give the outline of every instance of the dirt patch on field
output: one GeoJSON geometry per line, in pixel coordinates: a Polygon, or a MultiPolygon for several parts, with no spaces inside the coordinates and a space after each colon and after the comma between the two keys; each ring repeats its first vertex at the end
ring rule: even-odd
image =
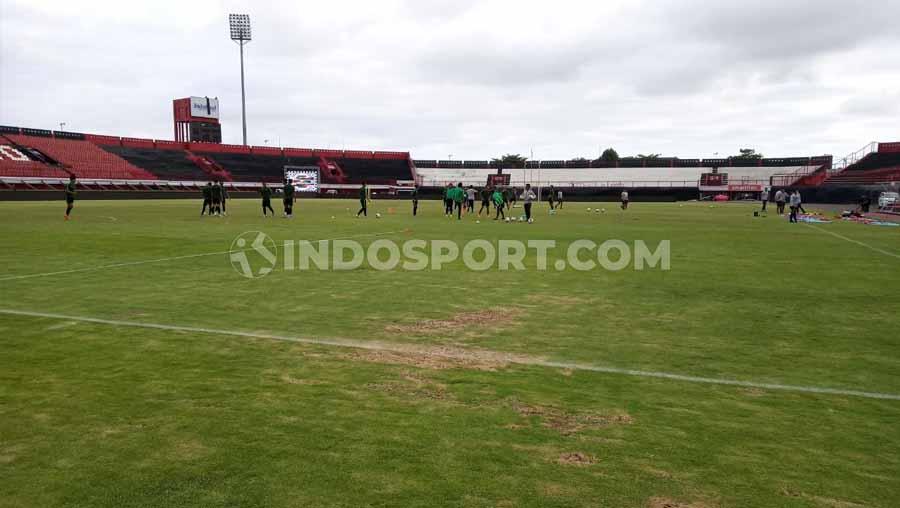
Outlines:
{"type": "Polygon", "coordinates": [[[454,398],[447,390],[446,385],[427,378],[416,373],[410,372],[404,372],[399,380],[395,380],[384,382],[367,384],[366,388],[406,399],[431,400],[444,401],[453,400],[454,398]]]}
{"type": "Polygon", "coordinates": [[[748,388],[744,388],[739,391],[747,396],[756,398],[766,395],[766,391],[762,389],[754,387],[750,387],[748,388]]]}
{"type": "Polygon", "coordinates": [[[668,498],[660,497],[653,497],[648,500],[647,508],[714,508],[714,506],[703,502],[694,502],[688,503],[676,501],[668,498]]]}
{"type": "Polygon", "coordinates": [[[189,461],[196,460],[207,455],[211,452],[208,448],[199,441],[195,439],[187,439],[189,440],[180,441],[175,444],[169,456],[171,459],[189,461]]]}
{"type": "Polygon", "coordinates": [[[513,308],[509,309],[489,309],[455,314],[450,319],[428,320],[422,320],[409,324],[393,323],[386,326],[385,330],[392,333],[413,334],[426,334],[446,332],[459,332],[466,327],[477,326],[484,328],[495,328],[510,323],[522,313],[520,309],[513,308]]]}
{"type": "Polygon", "coordinates": [[[13,445],[0,450],[0,464],[10,464],[15,461],[16,461],[20,454],[26,450],[24,445],[13,445]]]}
{"type": "Polygon", "coordinates": [[[546,305],[563,306],[567,306],[582,305],[591,301],[588,299],[572,296],[556,295],[539,295],[530,295],[525,299],[530,302],[546,305]]]}
{"type": "Polygon", "coordinates": [[[405,365],[426,369],[440,370],[457,368],[490,371],[494,371],[506,367],[513,358],[513,355],[483,350],[445,347],[420,347],[410,346],[406,351],[366,350],[349,353],[349,358],[360,361],[405,365]]]}
{"type": "Polygon", "coordinates": [[[282,374],[279,379],[283,382],[290,384],[297,385],[318,385],[325,384],[325,382],[320,380],[310,379],[297,378],[292,376],[288,374],[282,374]]]}
{"type": "Polygon", "coordinates": [[[649,466],[645,466],[645,467],[640,468],[645,472],[649,474],[658,478],[665,479],[670,479],[674,476],[670,472],[649,466]]]}
{"type": "Polygon", "coordinates": [[[813,502],[818,505],[825,508],[867,508],[867,505],[862,504],[850,501],[842,500],[820,496],[813,495],[806,493],[797,491],[790,489],[783,489],[782,494],[788,497],[797,497],[806,499],[813,502]]]}
{"type": "Polygon", "coordinates": [[[579,452],[573,452],[561,454],[557,460],[557,463],[561,465],[582,466],[588,466],[597,463],[597,459],[593,456],[579,452]]]}
{"type": "Polygon", "coordinates": [[[625,425],[633,423],[633,419],[630,415],[622,414],[605,415],[593,413],[570,413],[558,408],[543,406],[534,406],[518,404],[514,404],[514,409],[523,417],[541,417],[543,427],[555,430],[564,435],[571,435],[583,430],[607,427],[613,425],[625,425]]]}

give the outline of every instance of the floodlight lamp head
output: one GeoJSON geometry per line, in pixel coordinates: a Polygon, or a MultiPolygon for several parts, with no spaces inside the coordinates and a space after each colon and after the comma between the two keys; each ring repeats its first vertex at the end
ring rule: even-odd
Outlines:
{"type": "Polygon", "coordinates": [[[230,36],[233,41],[249,41],[252,39],[251,34],[251,28],[249,15],[245,14],[229,14],[230,36]]]}

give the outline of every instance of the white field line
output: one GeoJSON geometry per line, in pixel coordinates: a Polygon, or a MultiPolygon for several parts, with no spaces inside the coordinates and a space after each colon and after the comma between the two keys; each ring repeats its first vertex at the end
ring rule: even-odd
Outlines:
{"type": "Polygon", "coordinates": [[[508,353],[485,350],[451,350],[410,345],[347,339],[302,337],[187,326],[116,320],[7,309],[0,309],[0,314],[64,320],[124,327],[138,328],[280,341],[316,345],[405,353],[416,353],[461,360],[478,358],[504,361],[521,365],[568,369],[649,378],[657,378],[683,382],[722,385],[795,392],[891,400],[900,400],[900,394],[811,386],[780,384],[695,376],[653,371],[648,371],[600,366],[574,362],[554,361],[508,353]]]}
{"type": "MultiPolygon", "coordinates": [[[[74,269],[51,272],[29,274],[10,276],[0,278],[0,281],[9,281],[52,276],[86,272],[158,263],[205,257],[251,251],[253,248],[248,248],[234,251],[229,250],[169,257],[110,264],[74,269]]],[[[406,230],[400,230],[385,232],[364,234],[333,238],[314,240],[310,240],[312,243],[324,241],[329,241],[342,240],[375,236],[382,236],[392,234],[401,233],[406,230]]]]}
{"type": "Polygon", "coordinates": [[[857,240],[852,239],[837,233],[821,227],[810,224],[805,224],[810,227],[851,243],[861,246],[878,253],[899,259],[900,259],[900,254],[895,253],[878,248],[857,240]]]}

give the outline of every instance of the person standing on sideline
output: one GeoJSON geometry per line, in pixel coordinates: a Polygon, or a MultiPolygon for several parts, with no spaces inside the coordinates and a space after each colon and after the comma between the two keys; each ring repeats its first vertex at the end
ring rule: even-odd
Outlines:
{"type": "Polygon", "coordinates": [[[466,209],[467,213],[474,213],[474,209],[475,199],[477,192],[475,188],[471,184],[466,191],[466,209]]]}
{"type": "Polygon", "coordinates": [[[275,215],[274,211],[271,205],[271,201],[272,189],[268,187],[264,181],[260,190],[262,201],[262,209],[264,216],[267,216],[267,210],[271,211],[273,218],[275,215]]]}
{"type": "MultiPolygon", "coordinates": [[[[532,211],[532,206],[533,202],[537,197],[532,189],[530,184],[526,184],[524,191],[521,197],[522,201],[523,200],[526,219],[528,223],[532,223],[533,221],[531,213],[532,211]]],[[[552,200],[551,201],[551,209],[553,209],[552,200]]]]}
{"type": "Polygon", "coordinates": [[[283,198],[284,218],[292,218],[293,214],[294,196],[295,189],[292,180],[286,178],[283,188],[283,198]]]}
{"type": "Polygon", "coordinates": [[[482,211],[486,211],[486,215],[490,215],[490,208],[491,196],[493,192],[490,186],[487,186],[481,190],[481,204],[480,208],[478,212],[478,216],[481,216],[482,211]]]}
{"type": "Polygon", "coordinates": [[[767,204],[769,197],[769,189],[768,187],[764,187],[761,193],[760,200],[761,198],[761,211],[766,211],[767,209],[767,204]]]}
{"type": "MultiPolygon", "coordinates": [[[[555,194],[555,190],[553,185],[552,184],[549,188],[548,197],[548,201],[550,209],[550,210],[554,210],[555,206],[554,201],[556,197],[555,194]]],[[[526,187],[526,192],[529,186],[527,184],[526,187]]]]}
{"type": "Polygon", "coordinates": [[[796,223],[799,221],[797,216],[801,201],[799,192],[795,191],[790,194],[790,211],[789,222],[796,223]]]}
{"type": "Polygon", "coordinates": [[[203,206],[201,212],[201,217],[208,212],[210,216],[213,212],[212,207],[212,183],[208,181],[207,185],[202,188],[203,206]]]}
{"type": "Polygon", "coordinates": [[[556,207],[560,210],[563,206],[563,191],[558,189],[557,194],[557,202],[556,207]]]}
{"type": "Polygon", "coordinates": [[[860,209],[861,213],[869,213],[870,211],[872,199],[867,194],[862,196],[859,202],[860,209]]]}
{"type": "Polygon", "coordinates": [[[76,197],[77,187],[76,176],[73,174],[71,174],[68,182],[65,187],[66,210],[65,213],[64,220],[69,221],[71,212],[74,207],[75,197],[76,197]]]}
{"type": "Polygon", "coordinates": [[[803,208],[802,203],[802,197],[798,189],[793,192],[796,194],[797,198],[797,203],[798,211],[805,214],[807,213],[805,209],[803,208]]]}
{"type": "Polygon", "coordinates": [[[367,203],[369,199],[367,183],[363,182],[360,188],[359,196],[360,204],[360,208],[357,213],[357,218],[361,214],[367,217],[367,203]]]}
{"type": "Polygon", "coordinates": [[[623,210],[627,210],[629,203],[629,194],[627,190],[623,190],[621,193],[620,197],[621,203],[621,209],[623,210]]]}
{"type": "Polygon", "coordinates": [[[492,199],[496,210],[496,214],[494,220],[501,218],[505,219],[504,206],[505,208],[505,199],[504,194],[499,188],[495,188],[492,195],[492,199]]]}
{"type": "Polygon", "coordinates": [[[783,216],[785,204],[786,198],[786,194],[783,190],[779,189],[774,195],[776,206],[776,213],[783,216]]]}
{"type": "Polygon", "coordinates": [[[413,214],[413,216],[417,216],[418,202],[419,202],[418,197],[418,187],[419,186],[415,185],[414,186],[411,193],[411,197],[413,206],[412,210],[413,214]]]}

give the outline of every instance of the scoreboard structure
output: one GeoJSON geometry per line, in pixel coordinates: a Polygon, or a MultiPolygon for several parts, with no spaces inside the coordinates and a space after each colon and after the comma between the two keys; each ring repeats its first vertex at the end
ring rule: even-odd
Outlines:
{"type": "Polygon", "coordinates": [[[511,181],[511,175],[502,173],[502,170],[499,170],[497,174],[489,174],[487,177],[487,186],[491,187],[502,186],[509,186],[511,181]]]}
{"type": "Polygon", "coordinates": [[[219,122],[219,106],[217,98],[197,97],[191,97],[173,100],[175,142],[206,142],[221,143],[222,139],[221,132],[221,126],[219,122]]]}

